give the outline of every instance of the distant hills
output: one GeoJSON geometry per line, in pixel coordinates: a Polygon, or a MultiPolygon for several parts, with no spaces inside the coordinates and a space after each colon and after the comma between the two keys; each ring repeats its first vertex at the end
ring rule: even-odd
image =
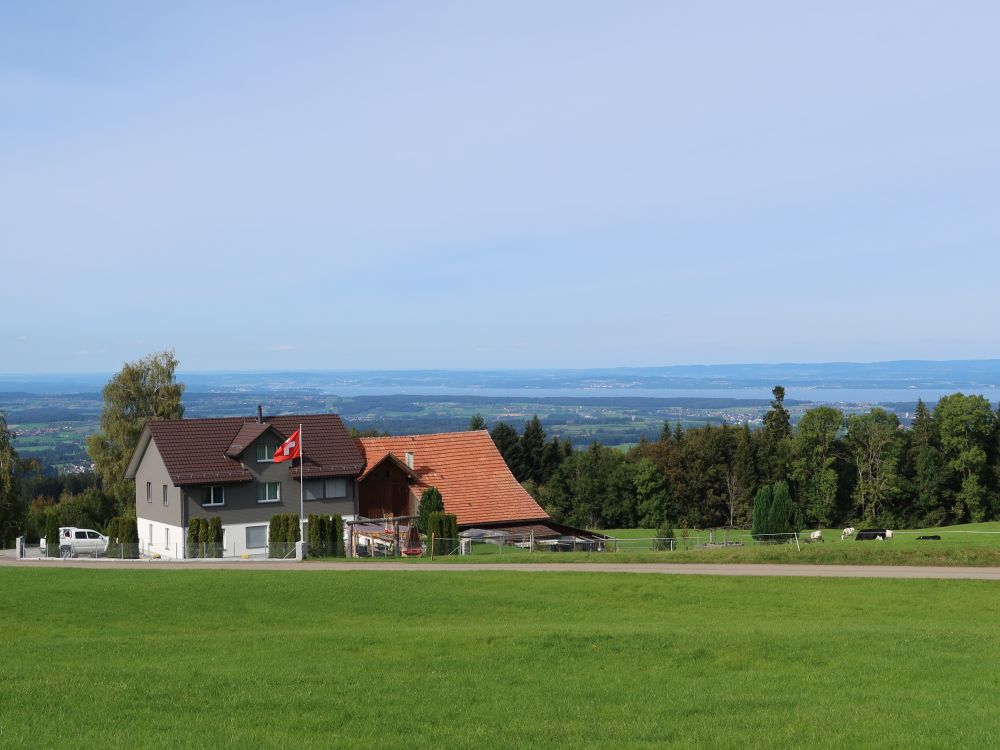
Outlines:
{"type": "MultiPolygon", "coordinates": [[[[472,389],[515,390],[523,389],[604,391],[710,389],[759,389],[781,384],[787,387],[830,389],[940,389],[946,391],[991,389],[1000,385],[1000,359],[980,360],[903,360],[867,363],[836,362],[816,363],[689,365],[631,368],[473,370],[385,370],[180,372],[178,376],[193,391],[307,391],[333,394],[358,389],[377,389],[389,392],[439,392],[452,388],[464,391],[472,389]]],[[[0,392],[21,392],[38,394],[94,392],[102,387],[111,373],[90,374],[0,375],[0,392]]]]}

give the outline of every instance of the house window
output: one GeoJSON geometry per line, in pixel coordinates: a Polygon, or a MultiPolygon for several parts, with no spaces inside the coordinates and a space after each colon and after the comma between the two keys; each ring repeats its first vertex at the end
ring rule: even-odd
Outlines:
{"type": "Polygon", "coordinates": [[[325,498],[343,498],[347,497],[347,480],[344,478],[325,479],[325,498]]]}
{"type": "Polygon", "coordinates": [[[148,527],[148,542],[149,546],[152,546],[153,542],[153,524],[149,524],[148,527]]]}
{"type": "Polygon", "coordinates": [[[168,506],[168,487],[165,483],[162,487],[162,502],[164,506],[168,506]]]}
{"type": "Polygon", "coordinates": [[[169,552],[170,538],[170,531],[169,527],[164,527],[164,549],[169,552]]]}
{"type": "Polygon", "coordinates": [[[146,485],[146,498],[147,502],[151,503],[151,482],[147,482],[146,485]]]}
{"type": "Polygon", "coordinates": [[[224,505],[224,486],[218,485],[220,486],[211,486],[204,488],[205,494],[203,501],[203,506],[219,506],[224,505]]]}
{"type": "Polygon", "coordinates": [[[267,525],[261,525],[259,526],[249,526],[245,528],[246,536],[246,545],[247,549],[257,549],[266,547],[267,535],[267,525]]]}
{"type": "Polygon", "coordinates": [[[280,501],[280,482],[267,482],[265,483],[257,483],[256,487],[258,503],[272,502],[276,502],[280,501]]]}
{"type": "Polygon", "coordinates": [[[257,454],[257,462],[273,462],[273,456],[278,447],[276,443],[258,443],[256,448],[257,454]]]}

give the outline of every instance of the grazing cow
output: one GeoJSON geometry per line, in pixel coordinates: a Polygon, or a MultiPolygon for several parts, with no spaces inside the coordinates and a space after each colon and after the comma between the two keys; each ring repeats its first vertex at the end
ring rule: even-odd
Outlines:
{"type": "Polygon", "coordinates": [[[810,533],[810,542],[823,542],[822,534],[822,530],[817,530],[810,533]]]}
{"type": "Polygon", "coordinates": [[[856,530],[854,527],[850,527],[843,529],[842,536],[842,541],[846,539],[855,534],[856,530]]]}

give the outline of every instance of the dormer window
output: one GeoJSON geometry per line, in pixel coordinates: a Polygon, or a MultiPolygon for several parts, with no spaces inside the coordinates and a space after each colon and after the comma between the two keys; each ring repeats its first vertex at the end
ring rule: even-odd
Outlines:
{"type": "Polygon", "coordinates": [[[278,443],[258,443],[256,447],[256,459],[258,463],[263,462],[273,462],[273,456],[278,447],[278,443]]]}

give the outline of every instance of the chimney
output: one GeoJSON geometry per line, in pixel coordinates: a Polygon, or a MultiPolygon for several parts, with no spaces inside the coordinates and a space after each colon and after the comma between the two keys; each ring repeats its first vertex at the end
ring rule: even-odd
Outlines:
{"type": "Polygon", "coordinates": [[[414,453],[411,451],[407,451],[405,454],[405,462],[407,467],[412,470],[414,469],[414,453]]]}
{"type": "Polygon", "coordinates": [[[257,409],[257,423],[263,423],[262,406],[262,404],[258,404],[257,409]]]}

